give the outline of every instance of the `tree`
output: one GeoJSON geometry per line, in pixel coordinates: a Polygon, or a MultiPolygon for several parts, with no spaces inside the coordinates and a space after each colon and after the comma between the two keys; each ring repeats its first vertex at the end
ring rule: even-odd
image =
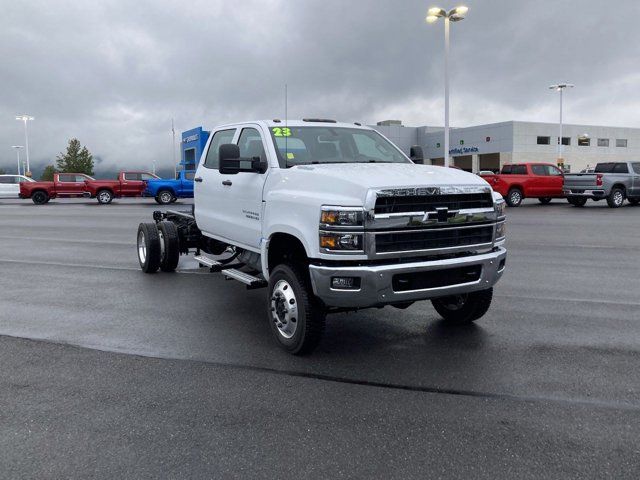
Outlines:
{"type": "Polygon", "coordinates": [[[52,165],[48,165],[44,169],[40,179],[42,181],[53,181],[53,177],[54,173],[58,173],[57,172],[56,168],[52,165]]]}
{"type": "Polygon", "coordinates": [[[57,171],[65,173],[84,173],[88,175],[94,175],[93,170],[94,166],[93,157],[86,147],[82,147],[78,139],[74,138],[69,141],[66,153],[61,153],[56,157],[57,171]]]}

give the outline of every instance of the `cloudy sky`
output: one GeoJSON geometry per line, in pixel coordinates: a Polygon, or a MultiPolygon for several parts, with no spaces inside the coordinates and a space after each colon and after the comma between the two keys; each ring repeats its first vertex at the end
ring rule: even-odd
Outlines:
{"type": "MultiPolygon", "coordinates": [[[[425,12],[434,3],[427,0],[194,0],[189,2],[101,0],[95,2],[44,0],[0,0],[0,167],[13,167],[15,153],[9,146],[25,142],[21,124],[13,119],[20,112],[37,117],[29,126],[32,164],[51,163],[70,137],[77,137],[102,161],[101,168],[149,167],[154,158],[159,166],[172,167],[171,117],[175,119],[177,133],[197,125],[212,127],[219,123],[284,116],[283,84],[289,88],[289,117],[318,116],[371,123],[388,118],[401,119],[407,125],[441,125],[443,116],[443,24],[426,25],[425,12]]],[[[584,0],[468,0],[468,18],[452,27],[451,124],[460,126],[509,120],[557,121],[557,97],[546,88],[558,80],[576,83],[565,104],[567,122],[640,127],[640,30],[637,26],[639,0],[614,1],[584,0]]],[[[458,3],[438,0],[447,9],[458,3]]]]}

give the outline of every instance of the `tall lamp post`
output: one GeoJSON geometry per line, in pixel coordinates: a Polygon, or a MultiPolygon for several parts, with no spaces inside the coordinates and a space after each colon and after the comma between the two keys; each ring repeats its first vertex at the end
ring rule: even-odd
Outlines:
{"type": "Polygon", "coordinates": [[[450,22],[457,22],[463,20],[469,8],[465,6],[458,6],[448,12],[441,8],[435,7],[429,9],[426,19],[427,23],[434,23],[440,18],[444,18],[445,52],[445,120],[444,143],[444,166],[449,167],[449,159],[449,87],[449,32],[450,22]]]}
{"type": "Polygon", "coordinates": [[[19,145],[15,145],[11,147],[16,150],[17,154],[18,173],[18,175],[21,175],[20,164],[20,149],[24,148],[24,147],[19,145]]]}
{"type": "Polygon", "coordinates": [[[30,172],[29,153],[28,133],[27,128],[27,122],[34,120],[34,117],[27,115],[17,115],[15,120],[23,121],[24,123],[25,138],[26,156],[26,167],[28,172],[30,172]]]}
{"type": "Polygon", "coordinates": [[[549,89],[554,90],[559,92],[560,107],[559,110],[559,135],[557,153],[557,165],[563,169],[564,165],[564,160],[562,156],[562,152],[563,122],[563,90],[567,88],[572,88],[575,86],[572,84],[565,83],[562,83],[549,86],[549,89]]]}

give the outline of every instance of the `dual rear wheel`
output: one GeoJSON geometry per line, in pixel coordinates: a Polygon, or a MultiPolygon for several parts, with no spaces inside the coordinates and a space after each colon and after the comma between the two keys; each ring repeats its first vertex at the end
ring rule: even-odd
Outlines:
{"type": "Polygon", "coordinates": [[[154,273],[159,269],[165,272],[173,272],[177,268],[180,252],[178,231],[176,226],[173,222],[165,221],[157,223],[140,223],[137,235],[137,249],[139,264],[144,273],[154,273]]]}

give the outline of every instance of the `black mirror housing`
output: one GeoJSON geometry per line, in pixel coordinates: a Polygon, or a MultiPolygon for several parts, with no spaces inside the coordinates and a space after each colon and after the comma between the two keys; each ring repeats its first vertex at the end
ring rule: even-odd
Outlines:
{"type": "Polygon", "coordinates": [[[243,172],[253,172],[262,173],[266,172],[268,166],[267,162],[259,157],[245,158],[240,157],[239,146],[234,144],[224,144],[219,147],[219,172],[222,174],[231,175],[243,172]],[[242,163],[251,165],[247,167],[242,165],[242,163]]]}
{"type": "Polygon", "coordinates": [[[417,145],[410,147],[410,157],[413,162],[417,164],[424,164],[424,155],[422,147],[418,145],[417,145]]]}

